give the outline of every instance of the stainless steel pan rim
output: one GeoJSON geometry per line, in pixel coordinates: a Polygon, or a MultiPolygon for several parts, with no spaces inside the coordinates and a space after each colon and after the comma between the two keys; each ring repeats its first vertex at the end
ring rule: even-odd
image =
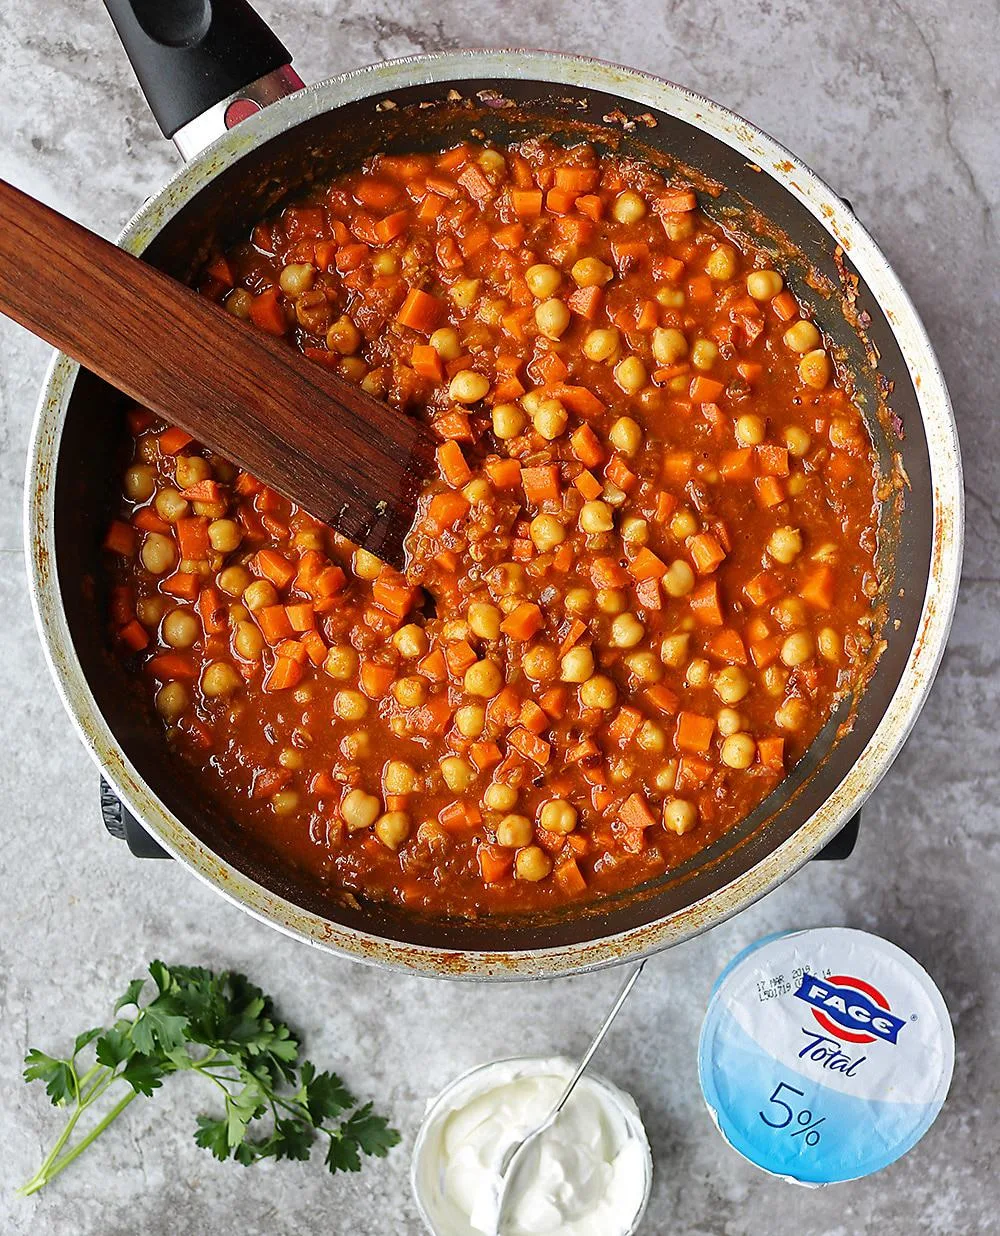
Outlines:
{"type": "Polygon", "coordinates": [[[235,905],[297,939],[345,957],[426,975],[474,979],[530,979],[590,970],[647,955],[683,941],[741,911],[785,880],[826,844],[872,793],[904,742],[928,694],[945,647],[959,587],[963,531],[963,487],[957,433],[948,393],[935,354],[911,300],[871,236],[833,190],[779,143],[727,109],[687,89],[656,77],[596,60],[545,52],[502,49],[448,52],[379,63],[312,85],[266,108],[220,138],[179,171],[128,223],[117,243],[139,255],[167,221],[221,171],[266,140],[343,104],[409,87],[473,79],[521,79],[601,90],[640,110],[652,107],[709,132],[783,184],[844,250],[889,319],[913,382],[924,424],[930,460],[933,521],[930,576],[918,628],[902,680],[853,769],[791,838],[723,889],[673,915],[620,934],[558,948],[517,952],[455,951],[403,943],[341,927],[282,898],[223,862],[157,799],[128,760],[97,707],[73,647],[55,573],[54,479],[62,429],[78,366],[61,354],[50,365],[33,427],[26,486],[26,549],[31,597],[46,656],[65,705],[89,753],[126,805],[173,856],[235,905]]]}

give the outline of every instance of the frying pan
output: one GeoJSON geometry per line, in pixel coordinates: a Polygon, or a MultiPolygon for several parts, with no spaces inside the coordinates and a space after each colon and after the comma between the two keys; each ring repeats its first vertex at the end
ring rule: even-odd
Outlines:
{"type": "Polygon", "coordinates": [[[780,883],[834,838],[883,777],[919,713],[944,650],[960,577],[963,506],[959,448],[949,399],[936,358],[912,304],[875,242],[842,199],[778,143],[727,109],[673,83],[595,60],[524,50],[461,51],[392,60],[303,88],[285,50],[241,0],[163,6],[143,0],[106,0],[155,115],[188,162],[136,215],[119,238],[121,246],[184,279],[214,247],[244,237],[254,221],[316,179],[354,166],[375,150],[426,150],[472,136],[506,142],[542,132],[565,144],[592,139],[604,148],[691,170],[706,187],[706,209],[730,228],[776,248],[793,289],[812,305],[854,378],[885,477],[895,482],[881,507],[883,649],[858,697],[846,701],[780,787],[727,836],[683,866],[641,888],[582,908],[529,918],[440,919],[336,894],[250,846],[236,823],[195,792],[167,745],[138,684],[126,675],[109,646],[99,548],[126,448],[121,399],[63,355],[51,365],[36,417],[28,467],[26,532],[31,591],[41,638],[68,711],[114,794],[156,844],[237,905],[289,934],[339,954],[426,974],[483,979],[542,977],[612,964],[676,944],[739,911],[780,883]]]}

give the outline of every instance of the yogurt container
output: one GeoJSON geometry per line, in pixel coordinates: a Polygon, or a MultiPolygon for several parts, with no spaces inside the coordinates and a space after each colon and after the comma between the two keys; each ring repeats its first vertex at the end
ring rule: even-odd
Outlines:
{"type": "Polygon", "coordinates": [[[948,1092],[954,1063],[954,1033],[944,1000],[929,975],[903,950],[877,936],[847,928],[818,928],[768,937],[747,948],[723,971],[714,988],[702,1028],[699,1047],[699,1075],[705,1101],[720,1132],[733,1148],[761,1169],[795,1183],[816,1186],[860,1178],[886,1167],[913,1147],[934,1121],[948,1092]]]}
{"type": "MultiPolygon", "coordinates": [[[[411,1181],[420,1214],[432,1236],[481,1236],[495,1231],[501,1180],[499,1167],[508,1148],[540,1124],[555,1103],[576,1067],[566,1058],[521,1057],[493,1062],[464,1073],[432,1100],[414,1146],[411,1181]]],[[[652,1156],[640,1115],[632,1098],[598,1075],[588,1072],[581,1078],[562,1113],[511,1181],[513,1207],[505,1213],[504,1236],[633,1236],[645,1211],[652,1180],[652,1156]]]]}

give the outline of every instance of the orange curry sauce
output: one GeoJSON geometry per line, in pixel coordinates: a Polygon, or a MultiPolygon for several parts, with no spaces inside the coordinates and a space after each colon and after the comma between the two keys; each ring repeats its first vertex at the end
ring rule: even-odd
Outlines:
{"type": "Polygon", "coordinates": [[[769,793],[803,754],[873,643],[876,539],[875,452],[818,330],[764,253],[738,245],[698,209],[696,193],[640,164],[533,140],[507,150],[464,145],[435,156],[380,156],[255,227],[251,239],[208,264],[201,289],[253,328],[272,332],[406,414],[425,418],[439,440],[439,477],[429,481],[409,540],[409,574],[401,577],[253,479],[138,408],[129,414],[136,450],[123,482],[124,503],[106,541],[114,633],[124,658],[147,686],[171,743],[209,797],[275,852],[275,862],[358,894],[457,915],[545,908],[633,886],[676,866],[727,831],[769,793]]]}

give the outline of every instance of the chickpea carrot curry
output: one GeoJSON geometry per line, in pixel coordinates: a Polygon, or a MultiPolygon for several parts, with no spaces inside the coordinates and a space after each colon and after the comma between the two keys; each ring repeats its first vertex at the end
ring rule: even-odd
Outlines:
{"type": "Polygon", "coordinates": [[[123,505],[105,540],[114,635],[128,666],[147,686],[168,738],[206,794],[285,867],[357,895],[456,916],[540,910],[633,887],[678,865],[725,833],[766,796],[798,760],[857,676],[874,640],[877,536],[876,459],[864,422],[819,330],[765,252],[737,242],[699,210],[697,193],[640,163],[534,140],[504,149],[465,144],[436,155],[378,156],[257,225],[249,239],[206,265],[200,289],[253,328],[273,333],[434,430],[439,476],[428,480],[408,542],[408,571],[401,575],[142,408],[129,412],[135,452],[123,478],[123,505]]]}

